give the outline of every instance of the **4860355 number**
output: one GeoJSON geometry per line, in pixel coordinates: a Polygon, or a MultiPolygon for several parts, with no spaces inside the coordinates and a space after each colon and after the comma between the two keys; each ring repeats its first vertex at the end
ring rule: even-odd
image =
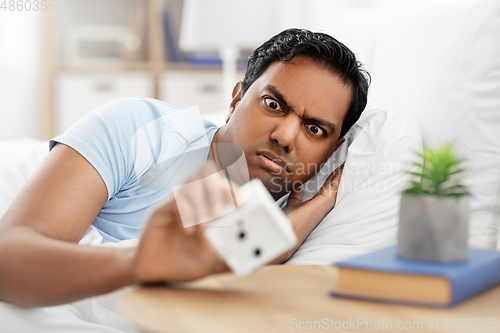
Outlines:
{"type": "Polygon", "coordinates": [[[499,328],[498,318],[451,318],[447,318],[443,326],[449,329],[487,329],[485,330],[491,329],[495,330],[499,328]]]}
{"type": "Polygon", "coordinates": [[[0,10],[7,11],[47,11],[45,10],[53,11],[56,9],[55,4],[56,0],[4,0],[0,6],[0,10]]]}

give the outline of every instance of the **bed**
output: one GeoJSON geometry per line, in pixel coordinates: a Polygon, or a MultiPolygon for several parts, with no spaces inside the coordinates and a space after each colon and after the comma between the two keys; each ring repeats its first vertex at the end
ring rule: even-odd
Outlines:
{"type": "MultiPolygon", "coordinates": [[[[426,143],[435,144],[454,140],[456,146],[466,159],[468,171],[464,179],[472,194],[469,247],[500,250],[498,233],[500,220],[500,72],[500,2],[493,0],[467,0],[453,1],[441,0],[432,2],[432,7],[426,2],[413,7],[367,15],[355,10],[336,13],[334,21],[325,9],[324,16],[318,15],[315,30],[319,28],[336,36],[359,54],[373,78],[368,107],[349,145],[349,154],[346,155],[347,143],[326,166],[332,168],[341,159],[347,157],[345,173],[341,183],[357,184],[340,191],[336,207],[314,231],[287,264],[323,264],[341,260],[395,243],[399,208],[399,195],[407,180],[406,176],[413,154],[423,139],[426,143]],[[382,172],[372,165],[397,166],[391,170],[382,172]],[[361,28],[359,34],[348,28],[354,24],[361,28]],[[386,184],[385,188],[377,192],[376,184],[386,184]]],[[[0,302],[0,315],[3,330],[20,332],[138,332],[116,308],[115,301],[126,289],[111,294],[61,306],[32,309],[23,309],[0,302]]],[[[48,142],[39,140],[26,139],[0,143],[0,216],[4,213],[15,196],[48,152],[48,142]]],[[[99,237],[91,228],[79,244],[102,247],[99,237]]],[[[125,242],[112,246],[134,246],[133,241],[125,242]]],[[[311,179],[311,184],[321,184],[320,178],[311,179]]],[[[211,119],[220,119],[221,115],[214,115],[211,119]]]]}

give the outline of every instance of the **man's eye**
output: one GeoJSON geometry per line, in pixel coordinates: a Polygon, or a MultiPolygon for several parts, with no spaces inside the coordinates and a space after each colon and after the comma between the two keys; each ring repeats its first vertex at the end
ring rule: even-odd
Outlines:
{"type": "Polygon", "coordinates": [[[270,98],[266,98],[265,101],[265,102],[269,108],[270,108],[277,111],[282,111],[281,105],[276,101],[275,100],[270,98]]]}
{"type": "Polygon", "coordinates": [[[321,135],[325,132],[318,126],[313,124],[309,124],[307,125],[306,125],[312,134],[313,133],[315,135],[321,135]]]}

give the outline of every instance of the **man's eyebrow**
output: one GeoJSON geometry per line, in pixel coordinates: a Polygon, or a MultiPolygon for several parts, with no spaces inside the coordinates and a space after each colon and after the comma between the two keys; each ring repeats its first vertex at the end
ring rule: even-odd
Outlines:
{"type": "MultiPolygon", "coordinates": [[[[301,118],[317,124],[320,125],[327,127],[333,132],[335,132],[335,128],[336,128],[334,124],[326,120],[315,117],[310,117],[304,114],[301,118]]],[[[276,98],[282,104],[289,109],[291,109],[290,105],[286,102],[286,100],[281,92],[275,87],[270,85],[266,85],[264,89],[272,93],[276,98]]]]}
{"type": "Polygon", "coordinates": [[[264,89],[272,93],[276,98],[282,104],[289,109],[291,109],[290,105],[289,105],[281,92],[275,87],[270,85],[266,85],[264,89]]]}
{"type": "Polygon", "coordinates": [[[302,119],[308,120],[316,124],[321,125],[327,127],[333,132],[335,132],[335,128],[336,128],[334,124],[326,120],[314,117],[310,117],[303,115],[302,119]]]}

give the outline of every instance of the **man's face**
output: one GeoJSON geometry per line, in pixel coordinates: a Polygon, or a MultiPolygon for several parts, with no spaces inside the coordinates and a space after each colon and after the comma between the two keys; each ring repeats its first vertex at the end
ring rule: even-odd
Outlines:
{"type": "Polygon", "coordinates": [[[340,144],[339,135],[351,101],[351,90],[339,77],[324,67],[306,57],[298,56],[288,63],[278,61],[270,65],[266,71],[252,84],[242,98],[241,82],[235,88],[226,126],[222,128],[221,142],[229,142],[240,145],[244,151],[248,166],[250,179],[257,177],[261,180],[276,200],[312,177],[340,144]]]}

